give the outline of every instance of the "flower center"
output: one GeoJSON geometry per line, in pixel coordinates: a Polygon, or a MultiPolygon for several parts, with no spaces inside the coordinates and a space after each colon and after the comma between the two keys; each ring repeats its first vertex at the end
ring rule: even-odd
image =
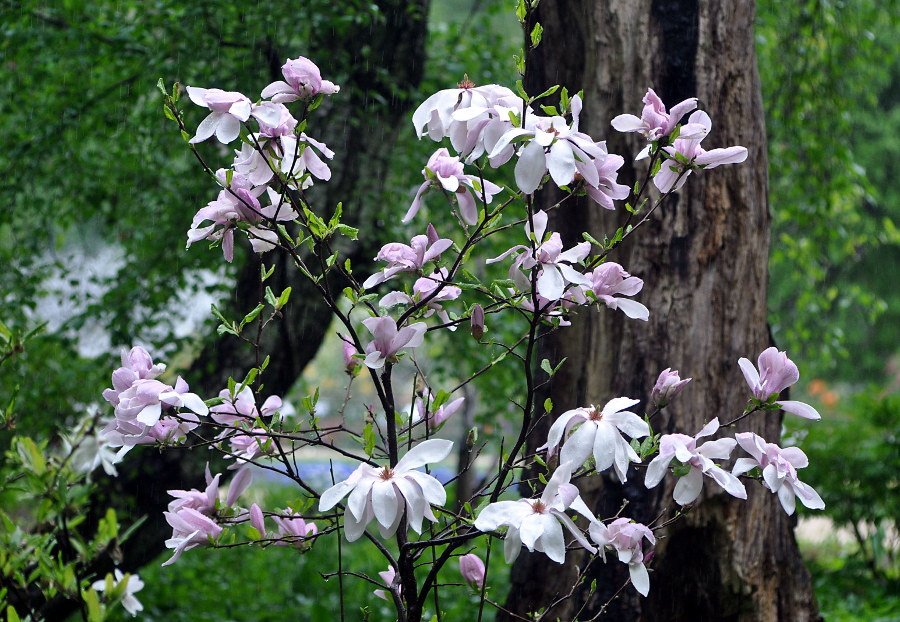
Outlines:
{"type": "Polygon", "coordinates": [[[592,421],[597,422],[601,421],[603,417],[602,410],[593,407],[589,414],[589,419],[592,421]]]}
{"type": "Polygon", "coordinates": [[[469,80],[467,73],[464,73],[464,79],[457,84],[458,88],[463,89],[470,89],[476,87],[475,83],[469,80]]]}
{"type": "Polygon", "coordinates": [[[546,511],[546,507],[540,500],[536,500],[532,505],[534,513],[538,514],[542,514],[546,511]]]}
{"type": "Polygon", "coordinates": [[[393,471],[390,467],[384,466],[379,476],[384,480],[390,480],[394,475],[393,471]]]}

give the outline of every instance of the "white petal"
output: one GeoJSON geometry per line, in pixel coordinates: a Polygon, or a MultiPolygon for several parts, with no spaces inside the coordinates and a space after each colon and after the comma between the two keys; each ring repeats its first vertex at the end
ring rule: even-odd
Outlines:
{"type": "Polygon", "coordinates": [[[543,149],[540,145],[535,142],[531,142],[522,150],[515,168],[515,176],[516,184],[523,193],[528,194],[532,193],[537,189],[546,170],[546,160],[543,149]]]}
{"type": "Polygon", "coordinates": [[[453,446],[453,442],[448,440],[440,439],[429,439],[415,446],[399,461],[394,469],[395,472],[404,473],[410,470],[429,464],[439,462],[448,456],[453,446]]]}
{"type": "Polygon", "coordinates": [[[643,563],[638,563],[636,564],[629,564],[629,571],[632,584],[638,592],[644,596],[648,594],[650,585],[649,580],[649,575],[643,563]]]}
{"type": "Polygon", "coordinates": [[[674,489],[673,496],[674,500],[681,505],[687,505],[696,500],[702,490],[703,478],[701,471],[696,468],[691,468],[688,474],[679,478],[674,489]]]}
{"type": "Polygon", "coordinates": [[[573,470],[581,467],[590,455],[594,446],[597,429],[596,424],[590,421],[585,421],[575,432],[566,439],[560,454],[560,460],[561,464],[568,463],[573,470]]]}
{"type": "Polygon", "coordinates": [[[395,520],[397,515],[401,510],[401,506],[396,494],[392,480],[383,480],[375,483],[372,487],[372,507],[378,522],[385,528],[389,527],[395,520]]]}
{"type": "Polygon", "coordinates": [[[820,420],[821,416],[817,411],[817,410],[808,404],[797,401],[788,400],[784,401],[777,401],[776,403],[785,411],[807,419],[816,420],[820,420]]]}

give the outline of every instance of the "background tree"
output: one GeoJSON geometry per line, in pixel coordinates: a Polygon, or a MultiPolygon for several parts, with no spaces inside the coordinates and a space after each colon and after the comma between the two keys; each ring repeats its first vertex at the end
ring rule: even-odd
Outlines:
{"type": "MultiPolygon", "coordinates": [[[[730,421],[742,412],[748,399],[736,363],[740,356],[754,356],[771,344],[765,321],[769,222],[765,130],[753,38],[754,2],[623,1],[542,3],[536,17],[545,30],[525,82],[534,93],[556,82],[586,93],[582,127],[598,136],[608,135],[610,152],[635,153],[642,147],[639,136],[617,136],[605,129],[620,110],[636,110],[647,87],[653,87],[669,105],[696,95],[716,121],[708,146],[744,145],[750,154],[745,165],[701,178],[667,203],[637,242],[624,244],[612,258],[645,281],[641,299],[652,311],[647,327],[623,321],[619,314],[582,314],[572,328],[556,333],[546,341],[546,355],[554,361],[569,357],[561,372],[554,377],[549,393],[555,404],[596,404],[621,395],[646,401],[657,374],[669,364],[697,380],[692,388],[652,423],[655,431],[693,433],[714,417],[730,421]]],[[[750,485],[747,502],[739,507],[726,495],[705,493],[700,504],[672,526],[655,550],[653,586],[646,600],[624,590],[609,608],[610,619],[637,620],[709,619],[726,620],[816,619],[817,615],[809,579],[792,536],[793,522],[766,490],[750,485]]],[[[647,492],[635,470],[624,488],[608,478],[601,486],[583,494],[598,516],[611,517],[627,502],[627,513],[645,524],[675,515],[670,486],[647,492]]],[[[574,575],[568,566],[550,574],[540,556],[523,555],[513,571],[513,588],[506,606],[521,614],[552,598],[574,575]]],[[[604,564],[554,614],[563,619],[587,619],[600,612],[624,577],[621,568],[604,564]]],[[[627,214],[609,212],[584,204],[579,218],[554,223],[561,231],[612,232],[627,214]]],[[[780,417],[750,418],[741,428],[775,440],[780,435],[780,417]]],[[[628,164],[631,181],[645,174],[638,165],[628,164]]]]}

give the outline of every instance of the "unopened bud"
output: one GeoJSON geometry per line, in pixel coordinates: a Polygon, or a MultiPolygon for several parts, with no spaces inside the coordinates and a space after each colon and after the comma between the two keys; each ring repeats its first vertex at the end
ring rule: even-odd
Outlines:
{"type": "Polygon", "coordinates": [[[471,320],[471,332],[473,337],[477,340],[479,340],[483,337],[485,324],[485,317],[483,308],[478,304],[476,303],[472,309],[471,320]]]}
{"type": "Polygon", "coordinates": [[[353,344],[340,335],[342,342],[342,350],[345,367],[345,371],[349,374],[354,374],[359,365],[358,359],[354,357],[356,350],[353,344]]]}
{"type": "Polygon", "coordinates": [[[668,368],[661,372],[651,393],[650,402],[651,407],[656,407],[661,408],[667,405],[670,400],[678,394],[687,383],[691,381],[691,377],[684,380],[680,379],[678,371],[668,368]]]}
{"type": "Polygon", "coordinates": [[[429,246],[435,243],[440,239],[433,225],[430,222],[426,230],[426,234],[429,246]]]}
{"type": "Polygon", "coordinates": [[[460,557],[459,562],[460,571],[465,581],[469,584],[480,589],[483,587],[485,572],[485,565],[477,555],[471,553],[460,557]]]}

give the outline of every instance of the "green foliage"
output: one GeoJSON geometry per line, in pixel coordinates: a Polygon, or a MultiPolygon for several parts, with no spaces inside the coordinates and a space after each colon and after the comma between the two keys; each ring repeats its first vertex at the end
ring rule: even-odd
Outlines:
{"type": "Polygon", "coordinates": [[[849,414],[827,416],[809,428],[803,445],[811,463],[803,472],[803,480],[813,484],[826,503],[824,512],[838,525],[852,530],[858,542],[860,555],[867,563],[869,570],[877,576],[900,569],[897,565],[896,552],[885,546],[885,531],[895,527],[900,511],[900,437],[896,434],[900,427],[900,393],[876,398],[874,389],[853,398],[849,414]]]}
{"type": "Polygon", "coordinates": [[[890,124],[899,100],[879,101],[879,94],[896,93],[894,77],[900,64],[900,41],[895,37],[900,21],[900,5],[896,0],[840,2],[764,0],[758,3],[757,43],[769,140],[770,196],[773,224],[770,270],[770,302],[775,340],[799,360],[810,361],[815,373],[857,381],[883,376],[885,359],[897,352],[896,322],[884,315],[874,332],[870,326],[898,296],[890,271],[869,269],[896,259],[898,241],[893,223],[900,219],[897,201],[891,201],[892,184],[880,174],[897,161],[875,145],[896,149],[897,126],[890,124]],[[864,127],[875,130],[885,139],[872,142],[864,127]],[[840,360],[853,352],[853,361],[840,360]]]}

